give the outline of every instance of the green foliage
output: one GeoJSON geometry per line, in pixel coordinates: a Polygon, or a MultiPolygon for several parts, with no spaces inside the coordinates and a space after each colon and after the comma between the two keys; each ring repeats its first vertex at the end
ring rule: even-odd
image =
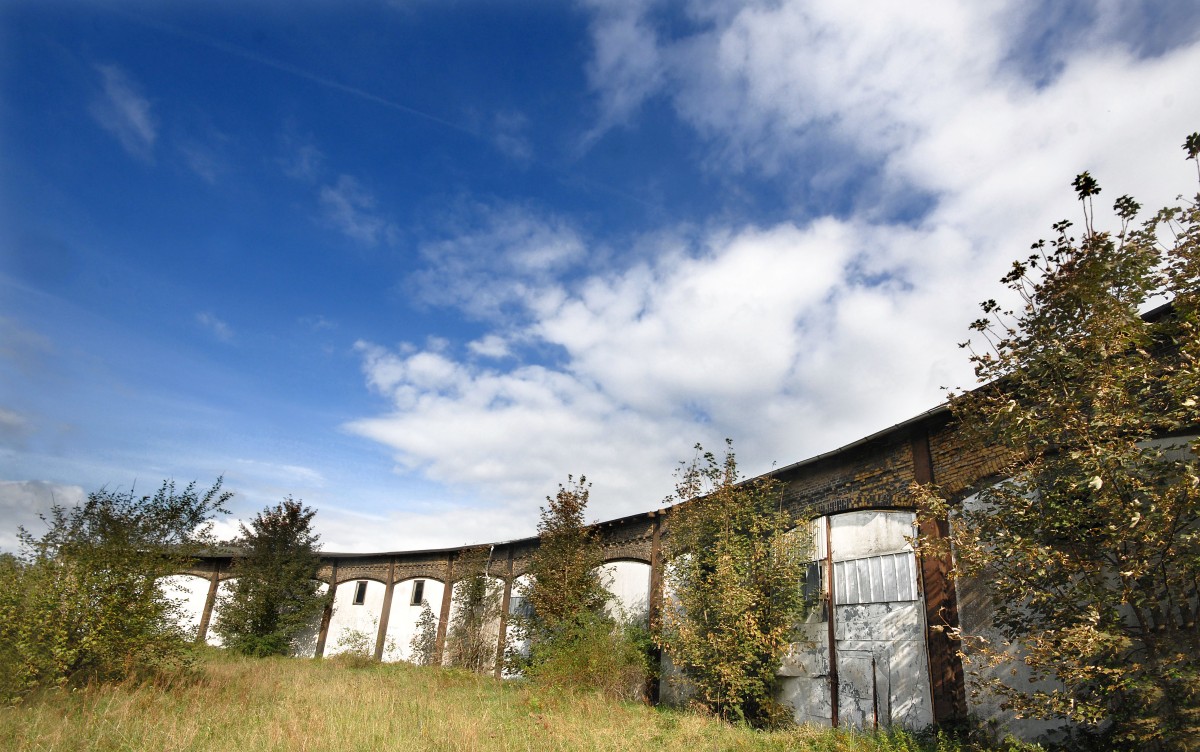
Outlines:
{"type": "Polygon", "coordinates": [[[695,685],[701,702],[724,719],[760,726],[775,726],[791,719],[775,698],[776,672],[805,607],[802,590],[808,541],[796,528],[791,514],[783,508],[781,485],[767,477],[741,482],[729,441],[723,462],[697,445],[698,459],[681,471],[675,497],[682,502],[669,518],[671,562],[666,579],[675,604],[665,611],[660,645],[695,685]]]}
{"type": "MultiPolygon", "coordinates": [[[[584,525],[584,514],[589,497],[590,485],[582,475],[577,482],[568,475],[568,486],[560,485],[555,498],[547,497],[547,506],[541,508],[538,526],[539,545],[532,555],[527,571],[528,583],[518,586],[518,594],[526,601],[527,611],[514,616],[513,632],[518,641],[527,640],[534,648],[543,643],[552,641],[565,629],[572,629],[589,614],[601,614],[611,596],[603,586],[599,571],[603,558],[593,532],[584,525]]],[[[525,662],[517,655],[515,668],[523,671],[525,662]]],[[[535,648],[533,657],[542,654],[535,648]]]]}
{"type": "MultiPolygon", "coordinates": [[[[982,446],[999,447],[1009,458],[1005,481],[979,492],[980,508],[953,507],[924,488],[926,511],[952,517],[958,571],[991,588],[995,627],[1022,649],[1033,678],[1054,680],[1052,686],[993,684],[1010,708],[1032,717],[1069,719],[1105,731],[1108,747],[1200,749],[1200,589],[1200,443],[1164,438],[1200,427],[1200,320],[1197,315],[1200,273],[1200,199],[1161,211],[1138,228],[1130,226],[1138,204],[1124,196],[1113,207],[1121,227],[1113,234],[1095,229],[1091,202],[1100,186],[1085,172],[1074,183],[1084,208],[1084,231],[1079,241],[1069,234],[1070,222],[1059,222],[1052,242],[1042,242],[1002,280],[1022,301],[1015,313],[990,300],[982,305],[986,316],[972,324],[978,341],[967,344],[982,388],[952,397],[950,406],[966,431],[982,446]],[[1171,309],[1145,319],[1139,311],[1157,298],[1172,300],[1171,309]]],[[[984,659],[1003,660],[1002,646],[972,645],[984,659]]],[[[1190,160],[1196,158],[1196,134],[1184,144],[1190,160]]]]}
{"type": "Polygon", "coordinates": [[[431,665],[435,658],[437,627],[437,618],[434,614],[427,600],[422,600],[420,614],[416,623],[415,633],[410,642],[410,661],[421,666],[431,665]]]}
{"type": "Polygon", "coordinates": [[[529,655],[512,652],[507,656],[511,670],[523,672],[532,682],[553,686],[595,690],[616,698],[641,697],[648,673],[645,656],[626,629],[608,614],[606,608],[612,597],[601,578],[602,554],[593,532],[584,525],[584,514],[589,497],[589,485],[582,475],[576,483],[572,477],[542,509],[538,527],[540,541],[528,567],[529,584],[518,590],[529,608],[514,616],[513,635],[518,642],[529,641],[529,655]]]}
{"type": "Polygon", "coordinates": [[[595,534],[584,524],[584,513],[589,499],[590,485],[582,475],[576,483],[568,475],[568,486],[560,485],[555,498],[547,497],[547,506],[541,508],[538,526],[539,546],[533,555],[527,573],[532,580],[522,593],[534,612],[531,621],[534,640],[551,633],[560,622],[567,621],[584,612],[600,613],[610,597],[601,580],[598,569],[604,562],[595,534]]]}
{"type": "Polygon", "coordinates": [[[187,664],[190,643],[179,626],[178,607],[163,594],[158,579],[180,572],[211,542],[211,517],[224,510],[231,493],[220,491],[220,478],[207,492],[199,493],[192,482],[181,493],[167,480],[152,497],[102,490],[91,493],[82,505],[70,508],[55,505],[44,519],[49,529],[39,539],[23,528],[19,532],[21,556],[0,559],[0,700],[12,701],[37,688],[122,680],[136,674],[150,674],[187,664]]]}
{"type": "MultiPolygon", "coordinates": [[[[378,631],[379,620],[372,618],[372,627],[369,631],[346,626],[340,631],[337,641],[338,652],[331,659],[348,666],[362,668],[375,664],[374,653],[378,631]]],[[[396,646],[394,639],[388,637],[384,645],[384,653],[395,652],[396,646]]]]}
{"type": "Polygon", "coordinates": [[[497,657],[498,629],[502,591],[501,585],[486,574],[490,559],[487,549],[477,549],[466,553],[460,562],[467,575],[455,583],[453,591],[454,611],[448,628],[447,645],[449,665],[479,673],[492,673],[497,657]]]}
{"type": "Polygon", "coordinates": [[[617,622],[602,613],[583,611],[559,624],[553,639],[534,644],[526,677],[537,685],[597,691],[609,698],[625,700],[644,700],[646,682],[649,672],[648,660],[635,629],[617,622]]]}
{"type": "Polygon", "coordinates": [[[315,579],[319,565],[318,538],[311,526],[315,511],[288,497],[274,507],[264,508],[247,527],[244,523],[235,544],[244,552],[234,559],[232,588],[221,600],[215,629],[227,647],[248,656],[287,655],[293,653],[299,637],[312,630],[330,596],[319,592],[320,583],[315,579]]]}

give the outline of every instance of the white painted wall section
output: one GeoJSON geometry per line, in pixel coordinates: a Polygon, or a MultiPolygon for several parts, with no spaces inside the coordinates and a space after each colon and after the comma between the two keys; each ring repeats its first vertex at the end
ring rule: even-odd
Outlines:
{"type": "Polygon", "coordinates": [[[176,604],[179,625],[193,640],[200,622],[210,586],[210,579],[189,575],[176,575],[159,579],[158,584],[166,598],[176,604]]]}
{"type": "Polygon", "coordinates": [[[422,600],[427,601],[435,619],[440,615],[442,602],[445,592],[445,585],[442,581],[426,578],[415,578],[398,582],[394,589],[385,641],[384,661],[411,660],[412,654],[411,643],[416,634],[417,626],[422,610],[421,602],[413,603],[416,582],[423,582],[422,600]]]}
{"type": "Polygon", "coordinates": [[[332,656],[350,649],[353,643],[354,632],[364,633],[370,637],[367,642],[369,655],[373,653],[385,592],[385,586],[383,582],[375,580],[351,580],[339,584],[335,592],[335,598],[325,646],[325,656],[332,656]],[[362,605],[354,605],[354,599],[359,582],[366,582],[365,596],[362,605]]]}
{"type": "Polygon", "coordinates": [[[634,561],[617,561],[602,565],[599,569],[602,581],[614,598],[609,604],[608,613],[616,619],[645,618],[648,614],[650,578],[650,565],[645,563],[634,561]]]}

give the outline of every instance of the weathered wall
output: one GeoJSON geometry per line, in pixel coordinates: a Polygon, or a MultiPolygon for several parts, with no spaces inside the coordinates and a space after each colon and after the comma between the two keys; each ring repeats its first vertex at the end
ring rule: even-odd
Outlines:
{"type": "Polygon", "coordinates": [[[862,727],[897,724],[918,728],[933,721],[925,635],[924,608],[919,592],[918,572],[910,540],[915,536],[915,514],[906,511],[872,510],[844,512],[813,520],[814,568],[821,573],[826,596],[801,627],[802,641],[793,645],[783,663],[780,699],[793,708],[797,722],[831,725],[835,711],[838,724],[862,727]],[[833,624],[829,624],[829,584],[833,584],[833,624]],[[835,650],[830,651],[831,631],[835,650]],[[836,706],[832,698],[836,687],[836,706]]]}

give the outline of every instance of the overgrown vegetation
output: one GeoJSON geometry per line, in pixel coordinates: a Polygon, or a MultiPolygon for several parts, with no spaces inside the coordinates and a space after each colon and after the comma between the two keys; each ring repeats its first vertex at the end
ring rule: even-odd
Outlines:
{"type": "Polygon", "coordinates": [[[318,536],[312,529],[314,510],[288,497],[274,507],[266,507],[247,525],[240,525],[240,536],[233,542],[240,552],[233,562],[231,589],[221,600],[214,629],[221,637],[226,647],[247,655],[289,655],[297,652],[298,642],[302,637],[313,632],[329,597],[320,592],[320,583],[316,578],[319,565],[318,536]]]}
{"type": "Polygon", "coordinates": [[[529,608],[513,617],[513,638],[516,643],[527,642],[528,654],[511,650],[508,655],[509,669],[523,673],[532,682],[565,687],[600,689],[611,697],[627,698],[641,696],[648,672],[645,655],[605,608],[612,597],[601,578],[602,554],[593,532],[583,523],[590,487],[583,475],[576,481],[568,475],[568,486],[560,485],[558,493],[541,510],[538,530],[540,541],[528,567],[529,582],[517,591],[529,608]]]}
{"type": "Polygon", "coordinates": [[[216,650],[206,653],[199,671],[168,681],[85,687],[76,692],[47,692],[18,707],[0,707],[0,750],[50,752],[149,750],[168,752],[226,752],[245,749],[260,752],[354,752],[448,750],[571,752],[692,752],[712,750],[751,752],[966,752],[973,749],[937,737],[920,738],[901,730],[873,733],[806,728],[766,733],[729,725],[707,716],[612,701],[598,693],[570,692],[519,682],[498,682],[462,671],[415,667],[405,663],[381,664],[372,662],[353,667],[334,661],[243,657],[216,650]]]}
{"type": "Polygon", "coordinates": [[[157,580],[180,572],[212,541],[210,522],[233,494],[221,491],[220,478],[209,490],[200,493],[193,482],[180,492],[167,480],[152,497],[103,489],[89,494],[84,504],[70,508],[55,505],[44,519],[49,529],[39,538],[23,528],[19,530],[20,556],[0,558],[0,700],[12,701],[40,688],[73,686],[114,681],[176,669],[189,662],[191,643],[181,628],[177,606],[165,596],[157,580]]]}
{"type": "MultiPolygon", "coordinates": [[[[1009,708],[1028,717],[1069,719],[1101,734],[1105,748],[1200,750],[1200,443],[1164,438],[1200,426],[1200,196],[1134,225],[1138,203],[1124,195],[1113,204],[1119,227],[1112,233],[1097,229],[1093,203],[1101,188],[1087,172],[1073,183],[1084,208],[1081,238],[1071,236],[1071,222],[1056,223],[1054,240],[1041,242],[1001,280],[1021,299],[1015,312],[988,300],[969,347],[981,389],[952,396],[953,415],[979,444],[1002,448],[1010,459],[1002,474],[1009,479],[979,492],[977,506],[955,506],[924,488],[926,513],[951,516],[958,572],[991,589],[995,624],[1034,677],[1049,684],[990,682],[1009,708]],[[1155,300],[1171,300],[1171,309],[1147,318],[1140,312],[1155,300]]],[[[978,660],[1011,660],[1005,646],[976,641],[967,645],[978,660]]],[[[1183,145],[1189,159],[1198,160],[1200,134],[1192,134],[1183,145]]]]}
{"type": "Polygon", "coordinates": [[[415,626],[415,632],[410,641],[409,661],[419,666],[427,666],[432,665],[436,657],[437,618],[434,614],[428,600],[422,599],[421,604],[421,611],[415,626]]]}
{"type": "Polygon", "coordinates": [[[502,584],[488,575],[487,570],[490,563],[489,549],[477,548],[469,551],[459,558],[459,565],[466,574],[455,583],[453,590],[453,610],[448,630],[446,647],[449,665],[482,674],[494,672],[497,658],[498,632],[502,591],[502,584]]]}
{"type": "Polygon", "coordinates": [[[675,498],[684,503],[672,512],[670,541],[671,561],[666,578],[674,602],[664,612],[660,644],[695,687],[699,701],[722,718],[766,728],[791,723],[791,713],[775,699],[778,669],[804,610],[803,587],[808,540],[782,505],[782,486],[768,477],[742,481],[729,441],[722,461],[697,445],[697,458],[680,472],[675,498]]]}

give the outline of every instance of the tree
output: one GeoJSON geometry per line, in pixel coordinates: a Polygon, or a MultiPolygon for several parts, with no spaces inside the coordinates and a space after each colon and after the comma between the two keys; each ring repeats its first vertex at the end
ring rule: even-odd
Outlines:
{"type": "Polygon", "coordinates": [[[729,441],[723,462],[696,445],[698,459],[681,471],[675,497],[680,502],[669,518],[671,562],[666,577],[673,604],[665,610],[660,645],[697,688],[700,701],[723,719],[764,727],[790,722],[790,714],[775,700],[776,673],[805,608],[802,588],[808,542],[783,504],[781,484],[767,477],[741,481],[729,441]]]}
{"type": "Polygon", "coordinates": [[[318,536],[311,527],[315,511],[288,497],[274,507],[266,507],[248,526],[241,524],[239,538],[233,543],[244,552],[235,558],[232,570],[234,577],[229,593],[221,598],[215,629],[228,647],[249,656],[284,655],[293,653],[298,639],[313,627],[331,594],[320,593],[320,583],[315,579],[320,561],[317,546],[318,536]]]}
{"type": "Polygon", "coordinates": [[[449,625],[447,647],[450,665],[479,673],[493,672],[497,658],[497,632],[502,594],[499,585],[487,575],[487,570],[490,560],[488,549],[476,549],[465,554],[460,561],[466,575],[455,583],[453,591],[454,612],[449,625]]]}
{"type": "Polygon", "coordinates": [[[540,541],[528,567],[529,584],[519,591],[529,608],[514,617],[514,634],[518,640],[529,640],[529,654],[509,653],[510,669],[523,672],[528,679],[544,684],[599,691],[608,696],[621,699],[640,699],[647,678],[647,660],[627,631],[607,613],[606,607],[611,598],[601,574],[603,556],[593,531],[584,525],[584,514],[589,498],[590,486],[582,475],[577,482],[569,475],[567,486],[560,485],[556,497],[547,497],[547,506],[542,508],[538,529],[540,541]]]}
{"type": "Polygon", "coordinates": [[[39,538],[23,528],[19,529],[20,555],[0,561],[0,693],[5,701],[18,698],[39,687],[80,685],[88,682],[119,681],[137,674],[152,674],[188,664],[191,644],[181,628],[178,606],[165,596],[157,580],[184,570],[212,541],[210,522],[215,514],[223,512],[231,493],[221,491],[221,479],[201,494],[193,482],[179,493],[172,481],[165,481],[152,497],[103,489],[89,494],[84,504],[71,508],[55,505],[44,519],[49,529],[39,538]]]}
{"type": "MultiPolygon", "coordinates": [[[[1009,708],[1031,717],[1068,719],[1105,732],[1112,747],[1200,749],[1200,588],[1200,442],[1169,438],[1200,427],[1200,320],[1196,314],[1200,282],[1200,199],[1161,211],[1138,228],[1131,225],[1139,205],[1126,195],[1113,205],[1120,224],[1115,235],[1095,229],[1093,202],[1101,187],[1086,171],[1073,183],[1083,206],[1084,227],[1079,240],[1069,235],[1070,222],[1058,222],[1054,240],[1041,242],[1001,280],[1021,301],[1016,313],[991,300],[981,304],[986,315],[972,324],[976,339],[967,344],[980,388],[951,396],[950,407],[965,433],[981,447],[999,448],[1008,458],[1003,481],[980,491],[975,506],[951,505],[933,489],[920,489],[927,514],[950,516],[957,572],[991,590],[995,627],[1020,651],[1034,678],[1052,685],[991,683],[1009,708]],[[1156,298],[1171,303],[1147,316],[1140,312],[1156,298]]],[[[984,661],[1005,659],[1004,647],[979,643],[967,646],[984,661]]],[[[1191,135],[1184,146],[1190,160],[1198,158],[1200,134],[1191,135]]]]}
{"type": "Polygon", "coordinates": [[[560,627],[586,613],[601,614],[610,596],[603,584],[599,571],[603,558],[593,532],[584,525],[584,514],[589,498],[590,486],[583,475],[576,482],[568,475],[568,486],[560,485],[555,498],[547,497],[547,506],[541,508],[538,526],[539,545],[533,554],[528,570],[529,583],[521,592],[533,613],[520,621],[526,635],[534,645],[551,640],[560,627]]]}

